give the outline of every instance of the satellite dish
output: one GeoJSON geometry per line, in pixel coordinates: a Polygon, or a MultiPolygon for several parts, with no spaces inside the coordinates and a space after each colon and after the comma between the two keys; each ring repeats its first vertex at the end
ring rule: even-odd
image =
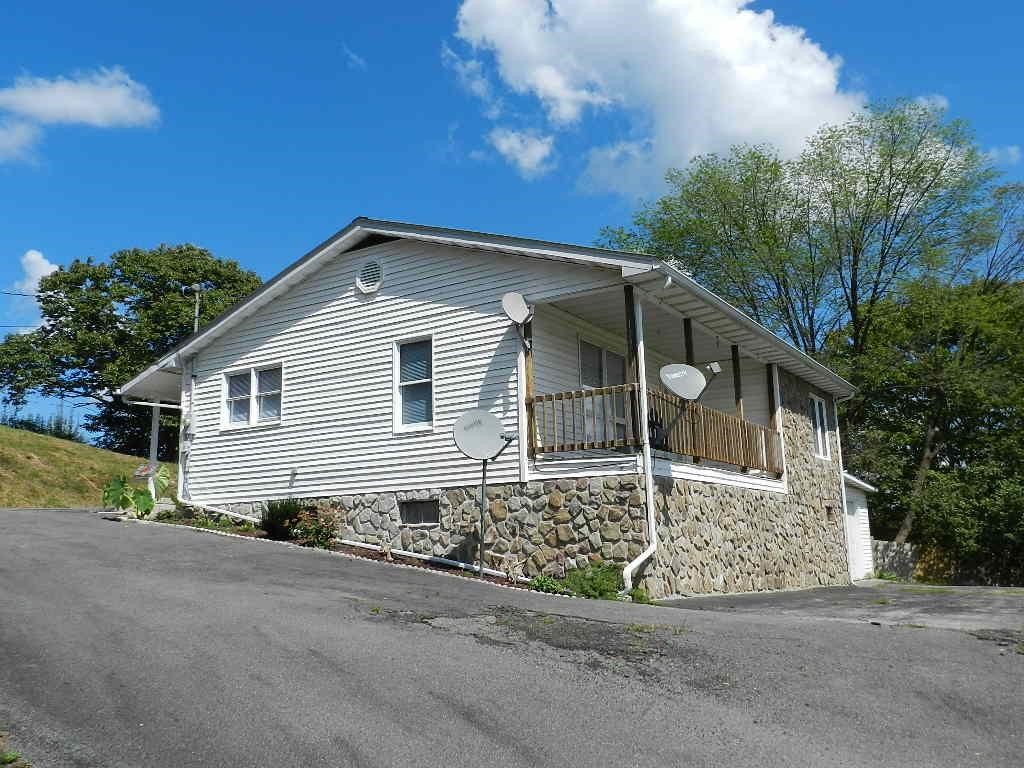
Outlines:
{"type": "Polygon", "coordinates": [[[684,399],[693,400],[698,398],[707,385],[706,379],[703,373],[695,367],[687,364],[672,364],[661,367],[659,375],[662,383],[673,393],[684,399]]]}
{"type": "Polygon", "coordinates": [[[531,312],[522,294],[515,292],[509,292],[503,295],[501,302],[504,313],[516,324],[520,325],[529,319],[531,312]]]}
{"type": "Polygon", "coordinates": [[[480,409],[471,409],[458,418],[453,427],[453,436],[457,447],[467,457],[478,460],[489,460],[501,452],[507,445],[502,426],[498,419],[488,411],[480,409]]]}

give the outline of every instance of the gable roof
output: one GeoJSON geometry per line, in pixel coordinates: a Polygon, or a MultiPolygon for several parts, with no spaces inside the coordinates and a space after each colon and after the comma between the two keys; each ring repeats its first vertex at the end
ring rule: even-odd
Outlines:
{"type": "Polygon", "coordinates": [[[143,388],[144,382],[180,372],[185,359],[247,317],[295,283],[325,260],[374,240],[403,239],[620,270],[624,279],[646,288],[648,283],[671,277],[678,290],[699,305],[707,315],[700,322],[725,338],[755,352],[766,361],[775,362],[807,379],[828,392],[843,397],[853,394],[856,388],[836,374],[780,338],[673,266],[653,256],[525,238],[359,217],[301,257],[197,332],[187,337],[152,365],[120,388],[120,395],[135,390],[150,395],[159,394],[158,390],[143,388]]]}

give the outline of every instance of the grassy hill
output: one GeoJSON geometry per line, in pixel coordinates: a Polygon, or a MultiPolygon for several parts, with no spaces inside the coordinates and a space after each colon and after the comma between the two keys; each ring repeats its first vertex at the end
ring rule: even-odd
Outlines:
{"type": "Polygon", "coordinates": [[[97,507],[101,505],[102,487],[113,477],[122,473],[130,475],[146,459],[121,454],[70,441],[16,429],[0,426],[0,507],[97,507]]]}

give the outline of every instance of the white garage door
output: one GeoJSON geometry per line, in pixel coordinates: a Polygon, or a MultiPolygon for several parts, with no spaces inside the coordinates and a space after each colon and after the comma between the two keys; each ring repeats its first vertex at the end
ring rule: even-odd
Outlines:
{"type": "Polygon", "coordinates": [[[855,580],[873,577],[874,571],[867,499],[863,490],[846,485],[846,513],[845,518],[851,578],[855,580]]]}

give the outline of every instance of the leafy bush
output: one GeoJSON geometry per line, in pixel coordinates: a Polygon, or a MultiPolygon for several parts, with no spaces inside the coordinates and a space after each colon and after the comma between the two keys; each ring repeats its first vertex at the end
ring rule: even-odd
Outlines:
{"type": "Polygon", "coordinates": [[[654,603],[645,589],[641,587],[634,587],[629,593],[632,603],[647,604],[653,605],[654,603]]]}
{"type": "Polygon", "coordinates": [[[261,527],[266,533],[268,538],[281,541],[289,540],[291,536],[291,530],[298,520],[306,505],[295,499],[273,500],[268,502],[261,518],[261,527]]]}
{"type": "Polygon", "coordinates": [[[331,510],[319,510],[306,508],[301,511],[291,529],[291,538],[303,546],[322,548],[329,548],[338,531],[339,515],[331,510]]]}
{"type": "Polygon", "coordinates": [[[563,581],[563,585],[574,593],[586,598],[615,600],[624,586],[621,566],[610,563],[590,564],[586,568],[569,571],[563,581]]]}
{"type": "Polygon", "coordinates": [[[108,482],[104,487],[102,493],[102,502],[104,506],[120,510],[124,508],[131,516],[140,517],[146,515],[153,509],[154,501],[148,489],[139,487],[133,486],[127,476],[122,474],[108,482]]]}
{"type": "Polygon", "coordinates": [[[569,594],[569,591],[564,587],[560,581],[550,576],[541,574],[535,577],[530,581],[528,585],[531,590],[552,594],[569,594]]]}

